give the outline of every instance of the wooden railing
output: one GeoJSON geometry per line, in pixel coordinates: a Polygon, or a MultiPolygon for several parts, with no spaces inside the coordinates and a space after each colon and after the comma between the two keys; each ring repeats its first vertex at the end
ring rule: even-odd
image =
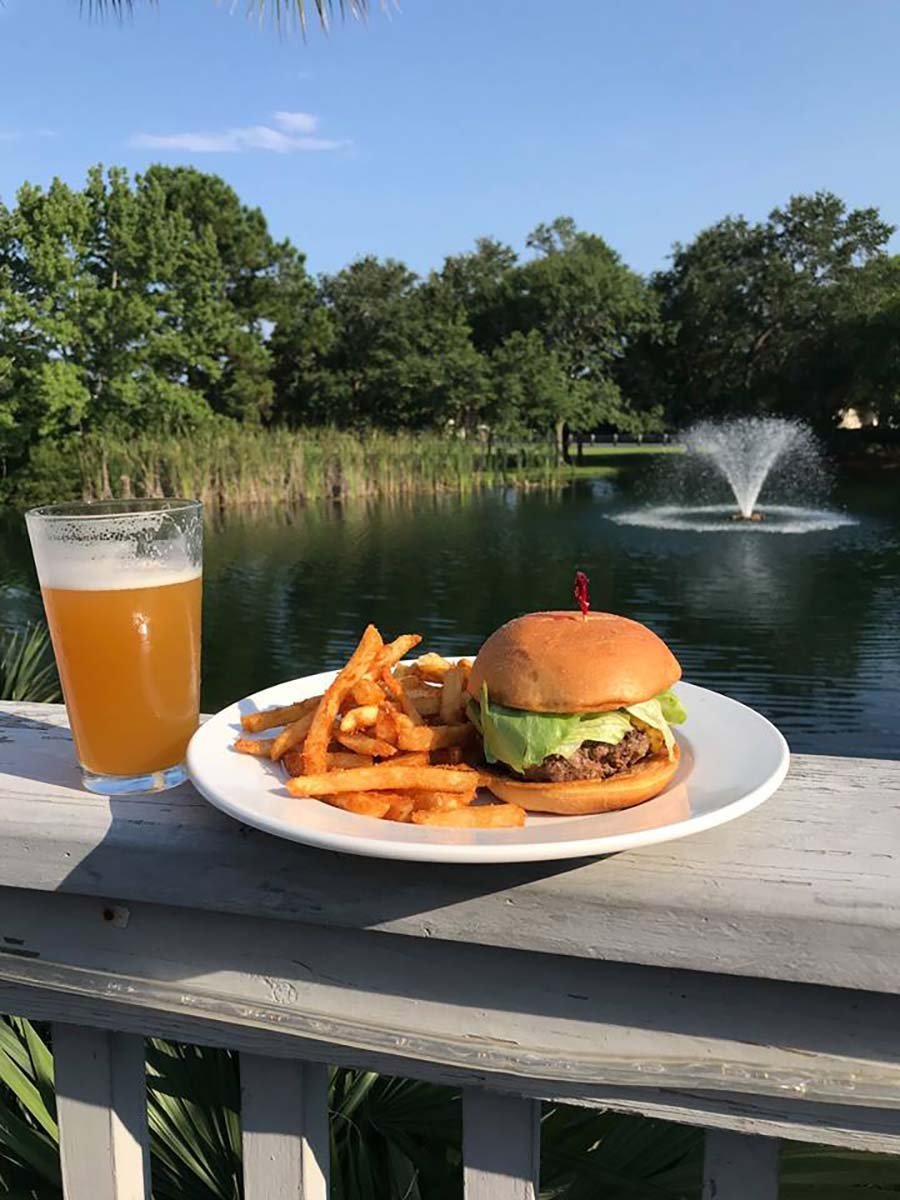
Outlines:
{"type": "Polygon", "coordinates": [[[780,793],[748,818],[692,839],[592,862],[461,868],[350,859],[278,841],[227,820],[187,787],[161,796],[108,802],[79,790],[61,707],[0,705],[0,1010],[53,1021],[63,1184],[67,1200],[138,1200],[149,1195],[143,1037],[152,1034],[241,1052],[243,1165],[247,1200],[322,1200],[328,1193],[327,1065],[349,1065],[459,1085],[463,1092],[465,1189],[468,1200],[526,1200],[537,1193],[541,1099],[640,1113],[706,1127],[705,1200],[776,1200],[780,1137],[900,1154],[900,763],[798,756],[780,793]]]}

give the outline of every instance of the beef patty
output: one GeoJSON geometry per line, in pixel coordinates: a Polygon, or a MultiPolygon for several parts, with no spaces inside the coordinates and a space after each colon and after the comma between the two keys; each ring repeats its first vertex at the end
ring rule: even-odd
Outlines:
{"type": "Polygon", "coordinates": [[[535,782],[566,782],[590,779],[604,779],[624,771],[649,755],[651,748],[650,740],[646,733],[637,729],[631,729],[616,746],[601,742],[585,742],[569,759],[559,755],[550,755],[541,764],[524,770],[524,779],[535,782]]]}

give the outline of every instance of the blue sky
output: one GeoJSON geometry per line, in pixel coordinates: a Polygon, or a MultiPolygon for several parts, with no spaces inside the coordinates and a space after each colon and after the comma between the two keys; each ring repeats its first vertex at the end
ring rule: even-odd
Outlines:
{"type": "Polygon", "coordinates": [[[366,24],[338,24],[327,38],[314,29],[306,44],[245,19],[244,1],[160,0],[158,9],[140,5],[133,19],[100,23],[79,15],[78,0],[0,0],[0,198],[9,203],[23,179],[46,183],[56,174],[77,185],[91,163],[122,164],[137,172],[153,161],[189,163],[224,176],[246,202],[261,206],[277,236],[289,235],[307,254],[312,271],[334,270],[363,252],[398,256],[422,272],[488,233],[519,246],[535,223],[565,213],[604,237],[639,271],[661,267],[674,239],[684,240],[728,212],[759,218],[792,193],[828,187],[855,205],[877,204],[888,219],[900,223],[900,5],[894,0],[475,0],[406,0],[388,15],[377,9],[366,24]]]}

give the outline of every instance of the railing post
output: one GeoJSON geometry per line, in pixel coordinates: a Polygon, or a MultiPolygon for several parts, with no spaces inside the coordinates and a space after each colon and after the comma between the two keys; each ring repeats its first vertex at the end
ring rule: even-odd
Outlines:
{"type": "Polygon", "coordinates": [[[708,1129],[705,1138],[704,1173],[702,1200],[778,1200],[780,1144],[778,1139],[719,1130],[708,1129]]]}
{"type": "Polygon", "coordinates": [[[52,1032],[64,1200],[148,1200],[151,1191],[148,1143],[145,1057],[143,1039],[135,1035],[114,1033],[68,1024],[54,1024],[52,1032]]]}
{"type": "Polygon", "coordinates": [[[327,1200],[329,1185],[328,1067],[241,1053],[242,1134],[244,1190],[245,1200],[327,1200]]]}
{"type": "Polygon", "coordinates": [[[540,1148],[540,1101],[508,1096],[478,1088],[468,1088],[463,1091],[463,1159],[465,1200],[537,1200],[539,1188],[540,1148]]]}

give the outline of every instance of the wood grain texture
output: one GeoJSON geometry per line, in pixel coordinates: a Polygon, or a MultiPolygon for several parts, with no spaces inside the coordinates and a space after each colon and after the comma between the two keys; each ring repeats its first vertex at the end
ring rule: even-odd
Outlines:
{"type": "Polygon", "coordinates": [[[783,789],[759,810],[723,828],[672,843],[585,863],[468,867],[380,862],[306,848],[242,827],[211,808],[189,787],[155,797],[108,801],[80,790],[61,706],[0,705],[0,797],[3,801],[5,838],[0,843],[0,880],[13,886],[303,921],[329,927],[378,930],[422,938],[519,947],[544,953],[817,983],[886,992],[900,991],[900,957],[895,952],[900,929],[900,763],[797,756],[783,789]]]}
{"type": "Polygon", "coordinates": [[[94,1027],[120,1030],[233,1049],[246,1053],[372,1069],[380,1073],[426,1080],[458,1088],[475,1084],[508,1094],[629,1113],[639,1113],[680,1123],[893,1154],[900,1154],[900,1121],[897,1110],[865,1105],[816,1103],[790,1095],[771,1097],[722,1091],[707,1093],[646,1085],[632,1089],[600,1084],[577,1084],[565,1079],[540,1079],[407,1058],[385,1052],[360,1053],[357,1049],[311,1041],[274,1027],[257,1028],[193,1015],[188,1011],[170,1012],[129,1004],[126,999],[109,1000],[48,988],[0,984],[0,1011],[22,1014],[35,1019],[81,1021],[94,1027]]]}
{"type": "Polygon", "coordinates": [[[467,1088],[463,1093],[463,1172],[465,1200],[537,1200],[539,1189],[540,1155],[540,1103],[533,1100],[510,1096],[479,1088],[467,1088]]]}
{"type": "Polygon", "coordinates": [[[66,1023],[53,1025],[53,1044],[64,1200],[150,1200],[150,1186],[144,1046],[143,1038],[126,1033],[113,1033],[66,1023]]]}
{"type": "Polygon", "coordinates": [[[731,1132],[709,1131],[705,1139],[704,1172],[702,1200],[778,1200],[780,1146],[776,1139],[754,1137],[731,1132]]]}
{"type": "Polygon", "coordinates": [[[374,1056],[445,1065],[487,1081],[496,1074],[577,1087],[664,1088],[681,1091],[725,1092],[781,1100],[784,1112],[795,1097],[818,1103],[900,1108],[900,1064],[896,1051],[900,998],[840,989],[676,971],[199,912],[161,906],[129,905],[127,924],[108,922],[106,905],[93,899],[4,888],[0,890],[0,978],[11,986],[54,990],[98,1007],[125,1004],[147,1010],[149,1022],[167,1013],[246,1029],[271,1030],[304,1041],[307,1058],[327,1062],[342,1047],[342,1060],[366,1064],[374,1056]]]}
{"type": "Polygon", "coordinates": [[[320,1064],[295,1062],[243,1053],[240,1058],[244,1200],[327,1200],[329,1183],[328,1067],[320,1064]]]}

